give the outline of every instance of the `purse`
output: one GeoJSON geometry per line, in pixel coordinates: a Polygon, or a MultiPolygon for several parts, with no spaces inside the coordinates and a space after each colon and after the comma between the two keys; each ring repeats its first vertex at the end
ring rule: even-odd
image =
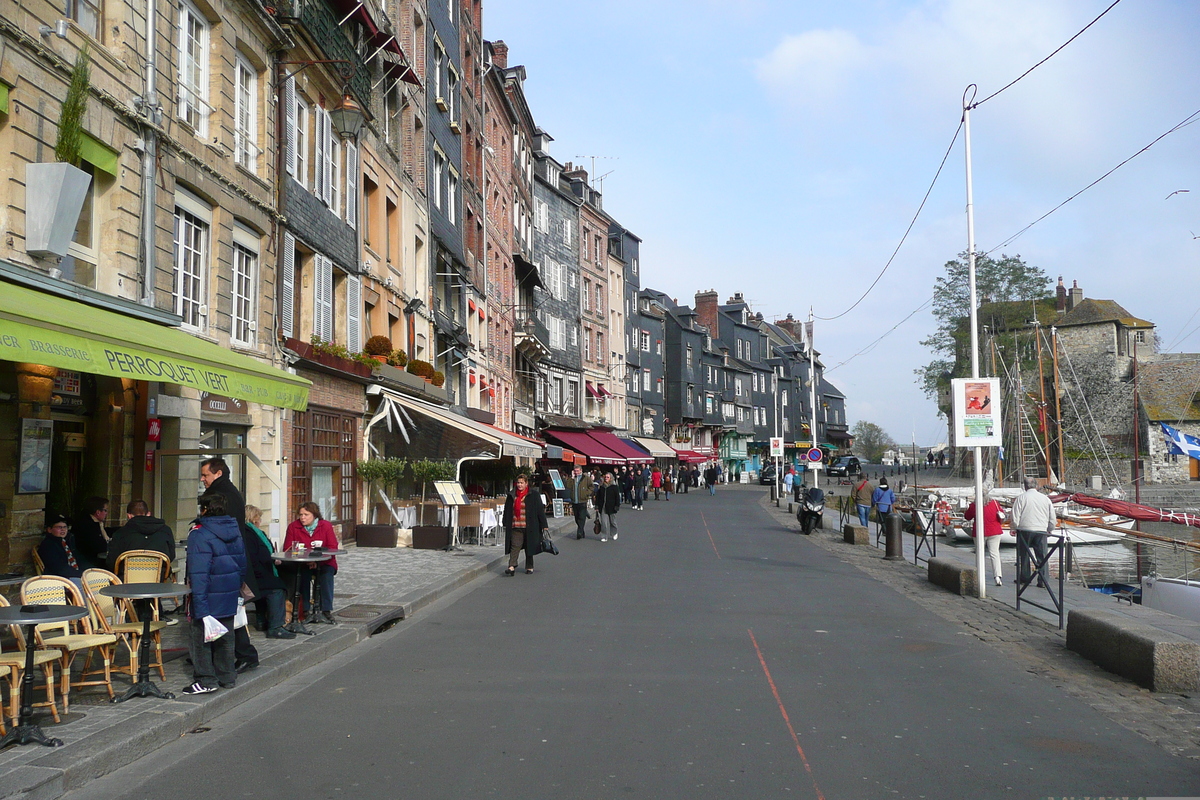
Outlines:
{"type": "Polygon", "coordinates": [[[601,522],[599,518],[597,518],[594,524],[593,529],[594,535],[600,536],[602,530],[602,526],[601,522]]]}
{"type": "Polygon", "coordinates": [[[543,531],[541,546],[542,552],[547,552],[554,555],[559,555],[559,551],[558,549],[552,540],[548,531],[543,531]]]}

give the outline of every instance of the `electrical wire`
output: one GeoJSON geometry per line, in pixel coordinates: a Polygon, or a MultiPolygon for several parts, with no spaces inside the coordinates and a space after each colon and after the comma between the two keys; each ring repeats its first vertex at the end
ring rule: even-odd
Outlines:
{"type": "Polygon", "coordinates": [[[1087,25],[1054,51],[1028,69],[1018,77],[995,92],[969,106],[968,109],[974,109],[1003,92],[1014,85],[1064,49],[1122,1],[1116,0],[1087,25]]]}
{"type": "Polygon", "coordinates": [[[1144,153],[1164,138],[1194,123],[1200,115],[1200,108],[1182,121],[1156,138],[1148,144],[1127,158],[1035,220],[982,255],[988,255],[1010,244],[1034,226],[1045,219],[1082,194],[1095,186],[1138,156],[1144,153]]]}
{"type": "Polygon", "coordinates": [[[886,263],[874,280],[863,294],[848,308],[839,314],[829,317],[815,316],[815,319],[826,321],[836,320],[850,313],[866,298],[875,287],[889,268],[903,245],[921,213],[938,179],[963,127],[961,118],[959,124],[932,180],[917,210],[896,247],[886,263]]]}
{"type": "Polygon", "coordinates": [[[856,358],[869,352],[880,342],[896,330],[909,319],[930,305],[934,300],[937,295],[933,295],[927,300],[903,318],[890,329],[868,345],[859,351],[833,367],[825,369],[826,374],[849,363],[856,358]]]}

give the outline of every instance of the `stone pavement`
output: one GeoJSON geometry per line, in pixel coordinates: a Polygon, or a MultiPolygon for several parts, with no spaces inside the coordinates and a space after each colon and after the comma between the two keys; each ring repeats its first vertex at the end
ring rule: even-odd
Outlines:
{"type": "MultiPolygon", "coordinates": [[[[973,636],[991,645],[1012,661],[1014,670],[1023,670],[1052,681],[1065,693],[1084,701],[1117,724],[1136,732],[1174,755],[1200,760],[1200,697],[1152,692],[1104,670],[1066,648],[1066,633],[1057,629],[1057,618],[1024,604],[1020,613],[1015,608],[1015,587],[1011,584],[1012,572],[1006,573],[1006,587],[989,586],[987,600],[958,596],[928,582],[925,565],[912,564],[911,535],[906,536],[906,561],[887,561],[881,548],[845,545],[840,529],[832,530],[838,516],[827,487],[826,527],[807,537],[801,537],[795,516],[787,513],[786,499],[778,509],[765,492],[761,504],[768,514],[778,519],[784,529],[796,532],[799,541],[824,548],[937,615],[962,626],[961,634],[973,636]]],[[[1115,611],[1116,599],[1067,583],[1067,607],[1098,606],[1115,611]]],[[[937,555],[973,559],[973,550],[939,546],[937,555]]],[[[1054,719],[1047,719],[1048,731],[1054,731],[1054,719]]]]}
{"type": "MultiPolygon", "coordinates": [[[[90,687],[70,692],[70,711],[57,726],[43,708],[34,716],[48,735],[64,740],[63,747],[11,746],[0,753],[0,800],[19,796],[25,800],[49,800],[130,763],[301,672],[350,647],[489,572],[502,570],[503,546],[465,546],[461,552],[350,547],[348,554],[338,557],[339,571],[335,581],[334,614],[340,624],[310,626],[316,635],[292,640],[273,640],[254,630],[250,636],[261,657],[259,669],[239,675],[237,687],[195,697],[180,694],[191,681],[183,623],[165,628],[163,638],[166,681],[153,670],[150,676],[163,690],[176,693],[176,700],[137,698],[121,704],[110,704],[103,688],[90,687]]],[[[551,520],[552,535],[560,537],[574,531],[573,519],[551,520]]],[[[131,684],[127,676],[114,676],[113,685],[118,696],[131,684]]],[[[122,647],[117,656],[118,665],[128,663],[122,647]]],[[[34,695],[44,700],[44,689],[34,695]]]]}

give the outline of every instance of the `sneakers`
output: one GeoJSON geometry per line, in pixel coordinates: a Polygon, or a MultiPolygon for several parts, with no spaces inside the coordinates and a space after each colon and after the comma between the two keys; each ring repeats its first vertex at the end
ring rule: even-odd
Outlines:
{"type": "Polygon", "coordinates": [[[995,585],[998,586],[1003,586],[1003,580],[998,575],[995,579],[995,585]]]}
{"type": "Polygon", "coordinates": [[[612,536],[612,538],[615,542],[618,538],[618,535],[619,534],[615,533],[612,536]]]}
{"type": "Polygon", "coordinates": [[[606,542],[608,541],[607,537],[603,537],[603,535],[600,540],[602,542],[606,542]]]}
{"type": "Polygon", "coordinates": [[[193,695],[197,695],[215,692],[218,690],[218,687],[208,687],[198,682],[196,682],[182,690],[182,694],[193,695]]]}

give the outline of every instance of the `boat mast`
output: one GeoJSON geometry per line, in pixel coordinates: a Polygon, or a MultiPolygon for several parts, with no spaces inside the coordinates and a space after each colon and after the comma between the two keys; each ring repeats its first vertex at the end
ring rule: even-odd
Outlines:
{"type": "MultiPolygon", "coordinates": [[[[1141,504],[1140,443],[1140,428],[1138,411],[1140,402],[1139,393],[1139,377],[1136,332],[1133,337],[1132,347],[1133,363],[1133,451],[1132,472],[1136,504],[1141,504]]],[[[1142,551],[1140,541],[1136,546],[1136,560],[1137,582],[1140,587],[1143,573],[1142,551]]],[[[1141,531],[1140,522],[1135,520],[1134,526],[1136,530],[1141,531]]]]}
{"type": "Polygon", "coordinates": [[[1046,402],[1042,346],[1040,331],[1040,321],[1036,316],[1036,305],[1034,322],[1035,330],[1035,343],[1037,350],[1037,358],[1039,374],[1039,425],[1041,429],[1043,442],[1043,456],[1048,484],[1054,486],[1057,482],[1050,461],[1049,435],[1047,426],[1048,411],[1046,402]]]}
{"type": "Polygon", "coordinates": [[[1061,418],[1061,395],[1059,385],[1059,369],[1056,326],[1051,326],[1051,339],[1053,362],[1053,380],[1055,403],[1055,420],[1059,476],[1060,480],[1065,480],[1064,452],[1063,447],[1063,436],[1061,418]]]}

